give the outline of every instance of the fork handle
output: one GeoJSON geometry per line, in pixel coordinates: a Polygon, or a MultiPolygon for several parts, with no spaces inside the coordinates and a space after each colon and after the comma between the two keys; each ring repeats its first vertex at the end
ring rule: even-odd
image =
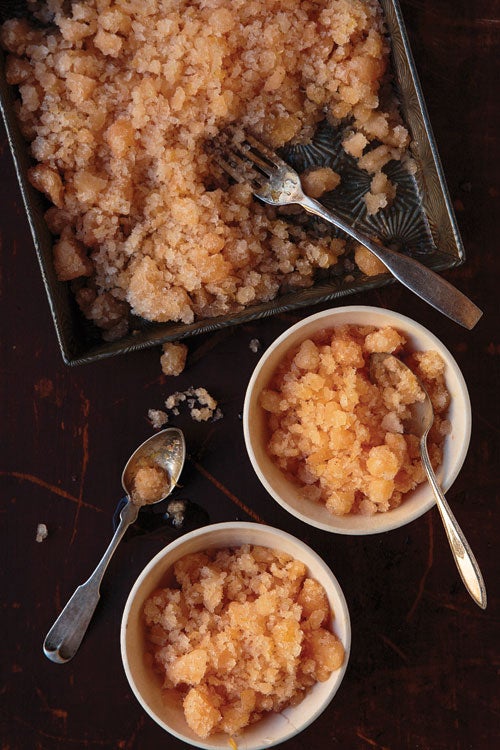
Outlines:
{"type": "Polygon", "coordinates": [[[474,327],[482,315],[482,311],[466,296],[434,271],[412,258],[375,243],[366,235],[325,208],[317,201],[305,195],[298,203],[308,212],[314,214],[331,223],[340,229],[370,250],[387,268],[396,279],[432,306],[459,324],[470,330],[474,327]]]}

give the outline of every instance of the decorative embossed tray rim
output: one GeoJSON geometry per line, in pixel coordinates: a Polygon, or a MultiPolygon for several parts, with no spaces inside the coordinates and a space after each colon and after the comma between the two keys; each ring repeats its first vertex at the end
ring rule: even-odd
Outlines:
{"type": "MultiPolygon", "coordinates": [[[[67,365],[78,365],[188,337],[284,312],[345,297],[352,293],[381,286],[394,281],[389,274],[372,277],[361,277],[340,285],[338,279],[320,280],[312,287],[282,294],[272,301],[251,306],[241,311],[211,319],[200,320],[188,325],[180,323],[155,324],[138,321],[137,329],[118,341],[110,343],[100,341],[93,327],[84,319],[78,309],[68,284],[57,281],[52,261],[52,238],[43,218],[44,198],[30,185],[26,175],[31,162],[26,143],[20,133],[13,110],[14,94],[4,80],[3,55],[0,64],[0,105],[19,183],[63,360],[67,365]]],[[[380,0],[392,45],[392,61],[395,83],[400,99],[403,117],[412,134],[413,155],[419,166],[416,183],[423,213],[436,251],[421,257],[422,262],[437,271],[464,263],[465,254],[451,203],[398,0],[380,0]]]]}

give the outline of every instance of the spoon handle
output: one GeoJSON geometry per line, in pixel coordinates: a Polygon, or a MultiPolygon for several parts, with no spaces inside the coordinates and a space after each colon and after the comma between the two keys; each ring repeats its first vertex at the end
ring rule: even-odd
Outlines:
{"type": "Polygon", "coordinates": [[[477,562],[467,541],[455,517],[450,508],[438,483],[429,458],[426,441],[427,435],[424,435],[420,443],[422,461],[432,488],[436,497],[437,504],[458,571],[467,590],[476,603],[484,610],[487,605],[487,598],[485,584],[477,562]]]}
{"type": "Polygon", "coordinates": [[[387,268],[395,278],[429,304],[448,317],[469,330],[474,327],[482,315],[482,311],[467,297],[446,280],[428,267],[408,256],[377,244],[354,226],[328,210],[317,201],[305,196],[299,203],[307,211],[314,214],[335,225],[370,250],[387,268]]]}
{"type": "Polygon", "coordinates": [[[118,544],[121,540],[130,524],[136,521],[140,507],[129,500],[120,513],[120,522],[109,545],[95,570],[86,582],[78,586],[45,638],[42,650],[47,658],[56,663],[62,664],[70,660],[76,653],[86,632],[100,598],[100,585],[109,562],[118,544]]]}

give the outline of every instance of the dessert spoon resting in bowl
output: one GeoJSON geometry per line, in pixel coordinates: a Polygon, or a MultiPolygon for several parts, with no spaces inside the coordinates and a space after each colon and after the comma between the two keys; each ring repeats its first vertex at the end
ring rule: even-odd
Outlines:
{"type": "Polygon", "coordinates": [[[373,353],[370,359],[370,375],[373,382],[378,382],[382,378],[386,378],[388,371],[393,378],[406,377],[410,373],[418,383],[423,395],[422,400],[409,405],[410,415],[403,423],[404,430],[407,434],[411,434],[419,439],[419,447],[423,466],[436,499],[437,505],[457,568],[464,584],[469,593],[476,603],[484,610],[487,605],[487,598],[485,584],[477,562],[467,541],[446,499],[437,479],[430,460],[427,445],[427,437],[434,421],[434,412],[430,397],[422,384],[410,368],[394,355],[387,353],[373,353]]]}

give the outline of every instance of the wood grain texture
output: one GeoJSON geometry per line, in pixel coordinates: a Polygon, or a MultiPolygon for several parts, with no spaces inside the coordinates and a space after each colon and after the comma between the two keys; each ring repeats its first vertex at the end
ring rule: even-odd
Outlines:
{"type": "Polygon", "coordinates": [[[160,408],[170,392],[204,385],[219,401],[225,417],[212,424],[195,424],[183,413],[173,422],[185,431],[190,456],[179,495],[202,505],[212,521],[251,519],[245,510],[302,538],[325,558],[341,582],[351,611],[353,642],[350,664],[341,689],[326,712],[299,737],[281,746],[293,750],[305,746],[356,750],[489,750],[499,746],[499,561],[497,538],[499,519],[499,263],[495,221],[499,196],[498,3],[491,0],[406,0],[401,3],[435,135],[467,254],[466,265],[444,274],[484,310],[484,317],[471,333],[459,328],[397,285],[349,297],[344,303],[381,305],[411,316],[435,332],[455,355],[469,387],[473,412],[472,441],[463,470],[447,496],[482,567],[490,601],[485,613],[472,603],[458,578],[436,509],[404,529],[379,536],[360,538],[329,535],[293,519],[267,496],[246,460],[240,416],[246,384],[258,357],[248,346],[257,337],[265,348],[289,325],[314,310],[306,310],[191,339],[186,371],[176,379],[160,375],[159,351],[153,349],[70,370],[62,364],[5,137],[0,135],[2,198],[0,205],[1,271],[0,275],[2,447],[0,462],[1,513],[2,661],[0,744],[1,750],[151,750],[184,747],[147,718],[128,688],[119,657],[120,616],[130,587],[145,563],[179,532],[167,529],[146,533],[130,533],[120,546],[104,580],[101,603],[79,654],[66,666],[55,666],[42,655],[42,639],[76,585],[88,577],[110,538],[112,513],[121,495],[120,474],[129,453],[153,431],[147,420],[148,408],[160,408]],[[49,535],[42,544],[35,541],[37,523],[46,523],[49,535]]]}

